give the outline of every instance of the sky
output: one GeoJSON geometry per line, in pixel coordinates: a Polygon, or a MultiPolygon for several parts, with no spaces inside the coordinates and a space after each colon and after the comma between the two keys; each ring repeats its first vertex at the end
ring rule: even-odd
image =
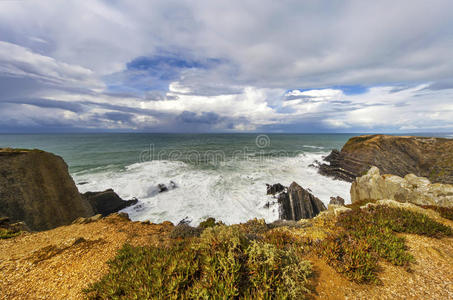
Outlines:
{"type": "Polygon", "coordinates": [[[174,132],[453,132],[453,0],[372,1],[322,0],[273,1],[261,0],[171,1],[81,0],[0,0],[0,132],[97,132],[101,131],[174,132]]]}

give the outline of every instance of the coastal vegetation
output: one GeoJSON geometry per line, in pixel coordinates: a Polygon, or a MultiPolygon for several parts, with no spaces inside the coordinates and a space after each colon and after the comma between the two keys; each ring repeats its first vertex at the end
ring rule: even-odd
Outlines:
{"type": "Polygon", "coordinates": [[[312,272],[310,263],[302,258],[296,248],[279,249],[274,245],[249,237],[237,226],[220,226],[206,228],[200,237],[182,241],[177,240],[170,247],[162,248],[153,246],[139,247],[124,246],[113,260],[109,262],[110,271],[106,276],[85,291],[90,299],[106,299],[117,298],[138,299],[161,298],[183,299],[190,298],[198,299],[203,298],[223,299],[236,297],[245,298],[255,297],[265,299],[273,298],[284,299],[301,299],[309,291],[308,284],[312,272]]]}
{"type": "Polygon", "coordinates": [[[267,224],[262,220],[255,219],[243,224],[227,226],[216,222],[212,218],[195,228],[185,224],[174,226],[169,245],[162,247],[153,246],[135,247],[126,244],[109,263],[110,268],[108,274],[85,290],[87,296],[92,299],[133,298],[248,298],[252,296],[265,299],[302,299],[310,292],[314,280],[310,259],[315,255],[350,280],[358,283],[379,284],[379,262],[385,261],[410,271],[411,264],[415,262],[414,256],[409,252],[404,238],[400,233],[422,235],[434,238],[449,237],[453,235],[451,227],[439,223],[423,214],[401,208],[391,207],[383,205],[371,205],[364,207],[355,207],[334,217],[327,213],[313,220],[316,223],[298,222],[283,225],[267,224]],[[175,235],[175,231],[185,233],[175,235]]]}

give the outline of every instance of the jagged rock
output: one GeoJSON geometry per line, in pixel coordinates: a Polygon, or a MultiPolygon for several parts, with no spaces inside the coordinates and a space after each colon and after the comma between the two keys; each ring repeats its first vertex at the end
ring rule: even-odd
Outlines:
{"type": "Polygon", "coordinates": [[[88,217],[93,215],[93,211],[89,203],[81,197],[68,171],[68,167],[61,157],[39,150],[18,150],[6,148],[0,150],[0,215],[8,216],[12,223],[22,221],[26,223],[30,229],[37,231],[49,229],[69,224],[78,217],[88,217]]]}
{"type": "Polygon", "coordinates": [[[413,174],[407,174],[404,178],[394,175],[380,175],[379,169],[373,166],[366,175],[357,178],[351,185],[351,203],[363,200],[374,200],[389,199],[401,202],[408,202],[420,205],[434,205],[444,207],[453,207],[453,185],[436,183],[432,185],[428,178],[418,177],[413,174]]]}
{"type": "Polygon", "coordinates": [[[106,216],[112,213],[118,212],[118,211],[123,209],[129,206],[134,205],[139,201],[134,198],[130,200],[124,200],[119,197],[112,189],[108,189],[100,192],[88,192],[81,194],[82,198],[86,199],[90,204],[92,206],[93,210],[96,214],[101,214],[102,216],[106,216]]]}
{"type": "Polygon", "coordinates": [[[158,193],[160,193],[168,191],[177,187],[176,183],[174,181],[170,181],[168,186],[162,183],[157,185],[158,191],[158,193]]]}
{"type": "Polygon", "coordinates": [[[338,196],[336,197],[330,197],[330,200],[329,205],[333,204],[334,205],[339,205],[343,206],[345,205],[345,201],[342,197],[338,196]]]}
{"type": "Polygon", "coordinates": [[[280,193],[278,200],[280,204],[280,219],[291,220],[297,221],[301,219],[305,219],[312,218],[319,214],[322,211],[327,209],[322,202],[322,201],[315,197],[311,193],[304,189],[295,182],[293,182],[289,187],[287,192],[280,193]]]}
{"type": "Polygon", "coordinates": [[[411,173],[418,176],[427,177],[431,182],[448,183],[453,183],[453,139],[404,136],[374,135],[365,135],[351,138],[344,146],[341,151],[334,150],[325,159],[329,164],[322,164],[319,168],[320,174],[351,182],[357,177],[364,175],[369,169],[373,165],[379,168],[383,173],[397,175],[401,177],[411,173]]]}
{"type": "Polygon", "coordinates": [[[285,190],[285,187],[279,183],[271,185],[270,184],[266,184],[267,188],[267,194],[270,195],[274,195],[281,192],[285,190]]]}

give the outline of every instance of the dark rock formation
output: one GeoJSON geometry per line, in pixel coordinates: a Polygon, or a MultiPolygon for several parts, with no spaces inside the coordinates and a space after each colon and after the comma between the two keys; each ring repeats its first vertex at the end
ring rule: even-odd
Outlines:
{"type": "Polygon", "coordinates": [[[93,215],[93,211],[89,203],[81,197],[68,171],[68,167],[61,157],[39,150],[8,149],[0,149],[0,216],[8,216],[12,222],[24,221],[31,230],[45,230],[60,226],[69,224],[78,217],[88,217],[93,215]]]}
{"type": "Polygon", "coordinates": [[[159,193],[165,192],[171,189],[173,189],[177,187],[175,182],[171,181],[170,180],[169,186],[168,186],[164,184],[158,184],[157,186],[158,190],[158,194],[159,193]]]}
{"type": "Polygon", "coordinates": [[[320,174],[351,182],[357,177],[362,176],[369,170],[371,166],[376,166],[383,173],[396,175],[403,177],[407,174],[411,173],[416,175],[429,178],[431,182],[438,183],[453,183],[453,139],[404,136],[374,135],[364,135],[349,139],[340,152],[334,149],[325,159],[330,164],[322,164],[319,169],[320,174]]]}
{"type": "Polygon", "coordinates": [[[340,205],[344,206],[345,205],[345,201],[342,197],[338,196],[336,197],[330,197],[330,200],[329,205],[331,204],[336,205],[340,205]]]}
{"type": "Polygon", "coordinates": [[[101,214],[102,216],[106,216],[112,213],[117,212],[129,206],[134,205],[139,201],[136,199],[128,200],[124,200],[119,197],[112,189],[108,189],[100,192],[88,192],[81,194],[82,198],[88,201],[92,207],[95,214],[101,214]]]}
{"type": "Polygon", "coordinates": [[[163,192],[168,191],[168,189],[166,185],[164,184],[158,184],[158,191],[159,193],[163,192]]]}
{"type": "Polygon", "coordinates": [[[280,204],[280,219],[297,221],[301,219],[305,219],[312,218],[319,214],[321,211],[326,210],[326,208],[323,203],[309,192],[300,186],[294,181],[289,187],[287,192],[279,193],[278,200],[280,204]]]}
{"type": "Polygon", "coordinates": [[[266,184],[267,188],[267,194],[270,195],[274,195],[283,191],[284,191],[285,187],[279,183],[271,185],[270,184],[266,184]]]}

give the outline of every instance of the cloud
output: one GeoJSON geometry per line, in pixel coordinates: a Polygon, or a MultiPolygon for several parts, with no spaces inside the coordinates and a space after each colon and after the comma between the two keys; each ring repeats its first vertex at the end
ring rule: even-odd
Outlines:
{"type": "Polygon", "coordinates": [[[35,80],[47,85],[60,88],[71,87],[77,87],[81,86],[89,88],[99,88],[103,86],[101,82],[97,81],[92,71],[86,68],[77,65],[73,65],[58,61],[50,57],[38,54],[18,45],[0,41],[0,73],[3,77],[22,78],[26,78],[35,80]]]}
{"type": "Polygon", "coordinates": [[[0,125],[3,131],[24,128],[87,128],[95,130],[204,131],[345,131],[453,130],[451,108],[453,73],[453,4],[449,1],[376,1],[371,3],[360,1],[240,1],[113,1],[93,0],[88,2],[47,0],[43,1],[0,1],[0,103],[2,107],[0,125]]]}

